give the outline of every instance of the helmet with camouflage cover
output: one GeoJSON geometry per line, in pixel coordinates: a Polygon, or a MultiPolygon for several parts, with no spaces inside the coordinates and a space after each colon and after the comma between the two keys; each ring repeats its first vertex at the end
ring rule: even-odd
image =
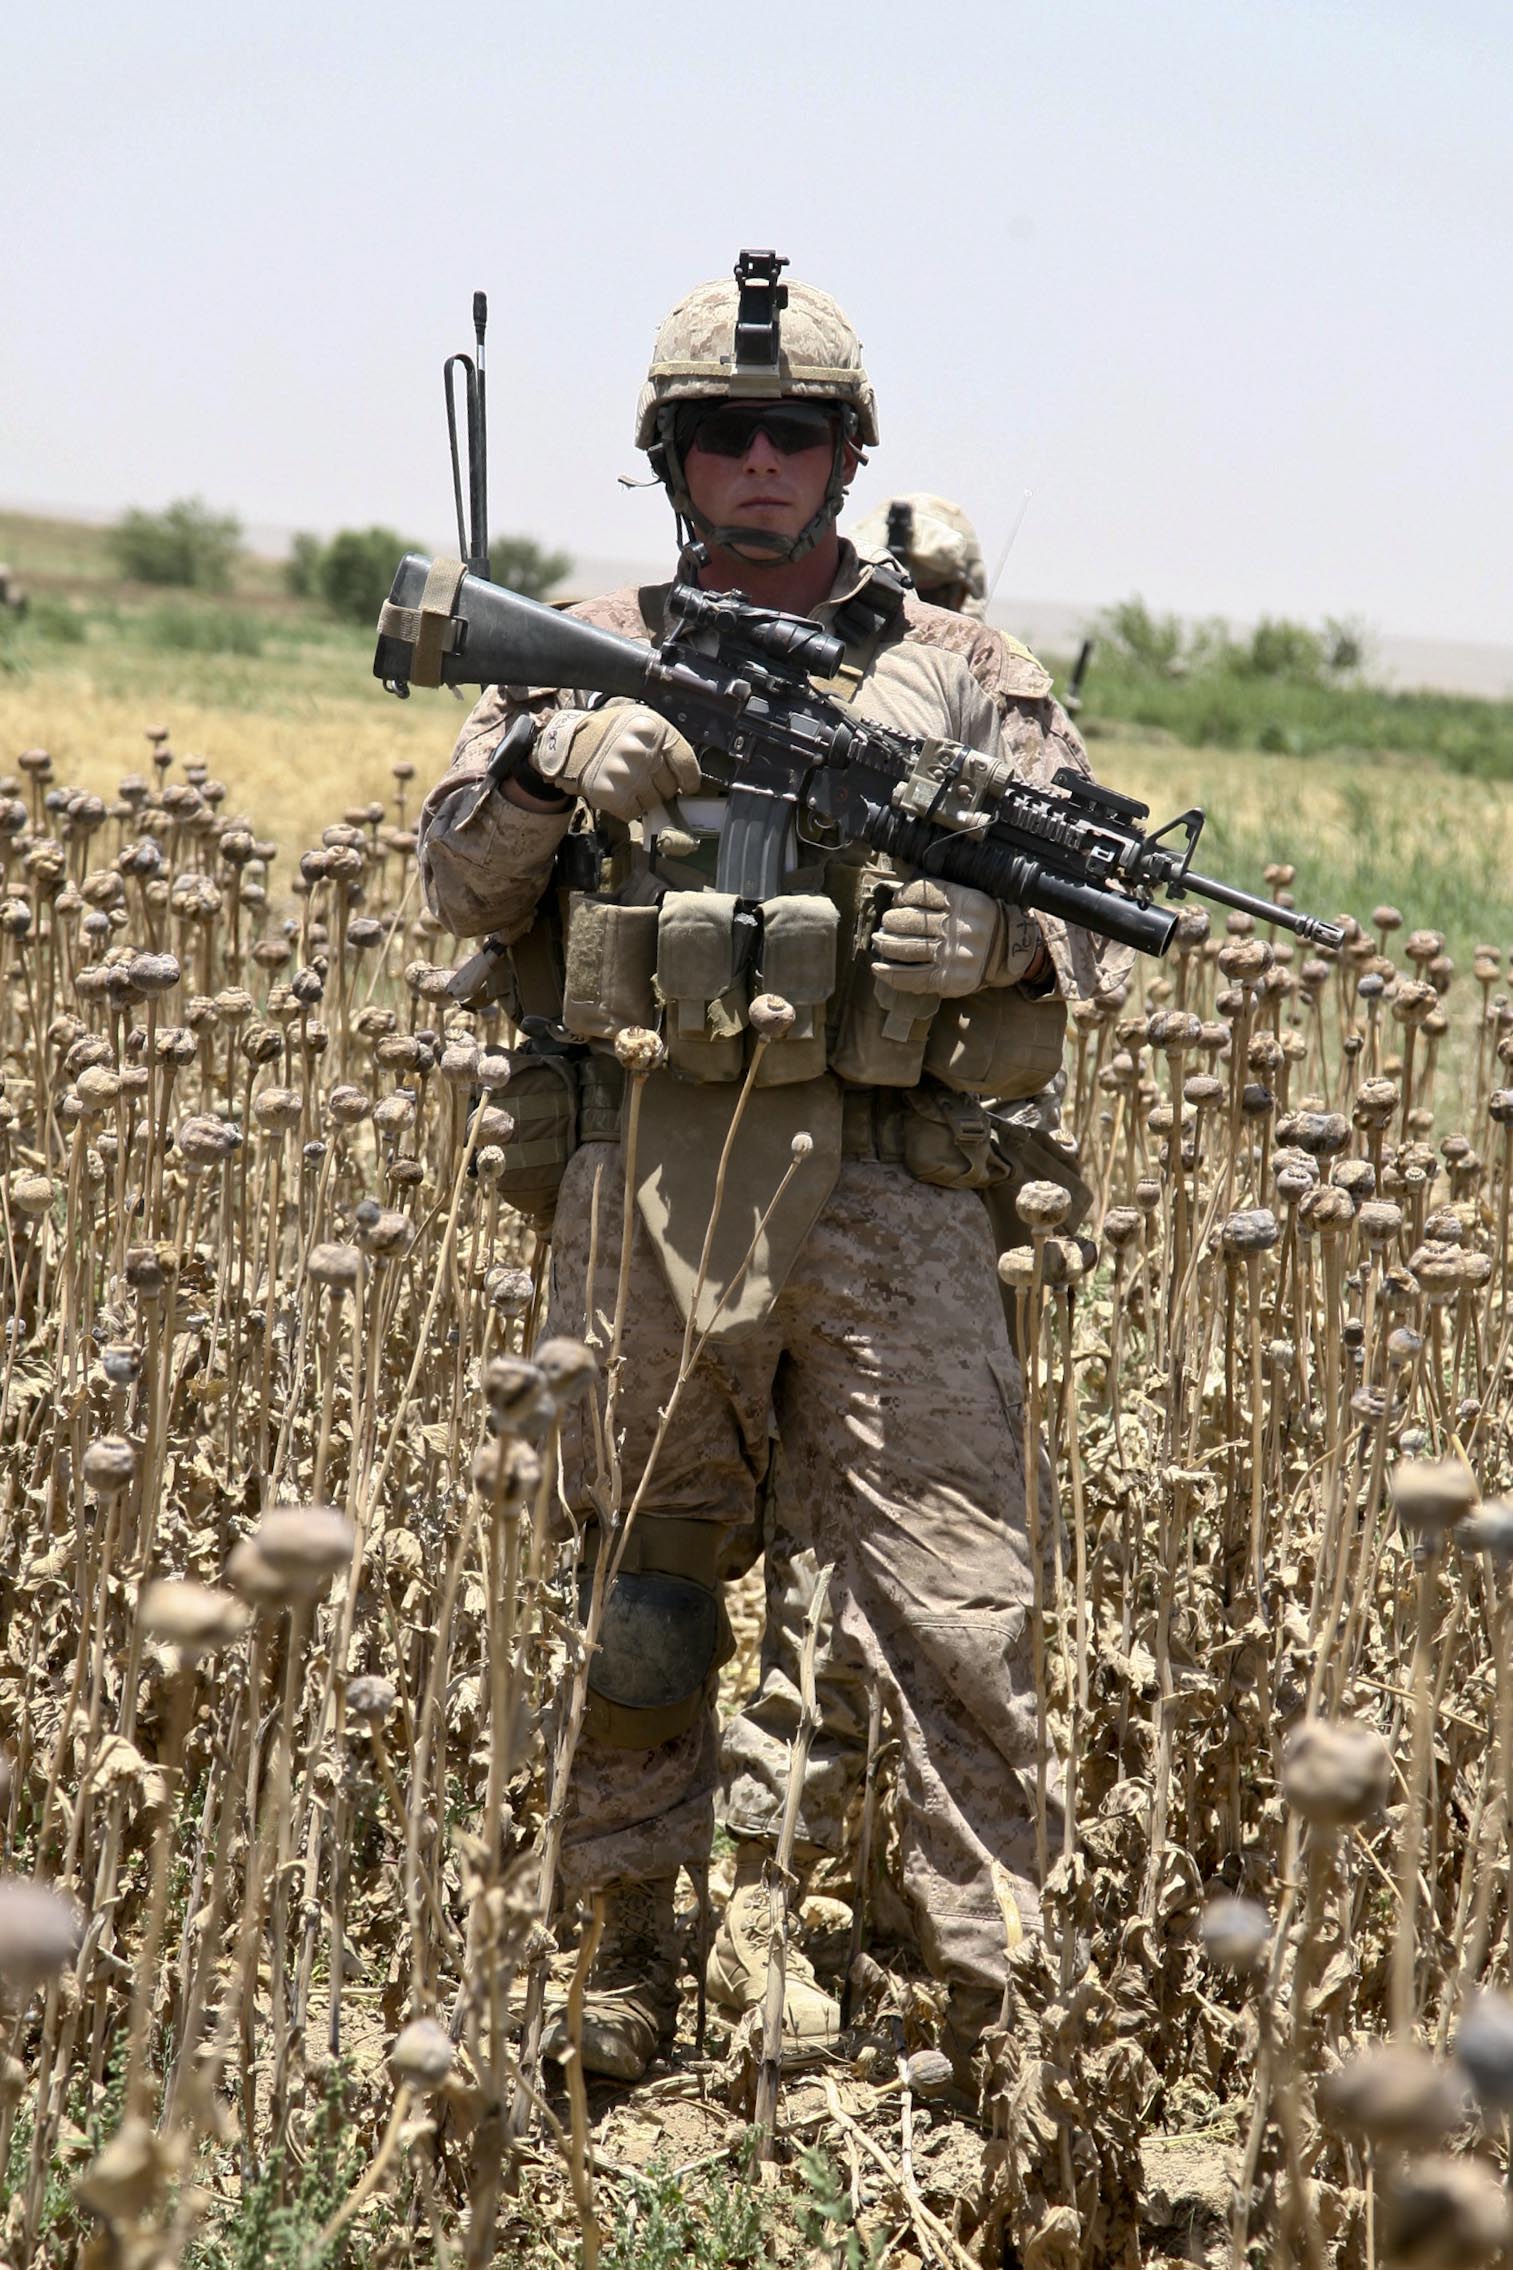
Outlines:
{"type": "Polygon", "coordinates": [[[777,281],[787,259],[772,253],[742,250],[731,277],[696,286],[663,320],[637,410],[636,446],[645,450],[679,517],[715,543],[730,541],[768,554],[793,559],[808,551],[838,515],[844,499],[847,449],[857,451],[879,440],[875,400],[857,334],[833,299],[810,285],[777,281]],[[717,528],[704,522],[687,493],[679,434],[679,410],[690,404],[743,399],[751,401],[805,400],[835,403],[839,411],[831,478],[820,510],[796,537],[785,538],[763,530],[717,528]]]}
{"type": "Polygon", "coordinates": [[[961,508],[938,496],[922,492],[890,498],[853,531],[852,540],[863,557],[880,557],[890,552],[908,570],[922,599],[980,619],[986,611],[986,577],[981,547],[971,522],[961,508]]]}

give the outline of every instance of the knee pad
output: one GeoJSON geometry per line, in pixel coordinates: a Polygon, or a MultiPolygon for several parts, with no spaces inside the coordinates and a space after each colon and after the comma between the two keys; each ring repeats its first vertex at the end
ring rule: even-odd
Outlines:
{"type": "MultiPolygon", "coordinates": [[[[607,1593],[598,1644],[589,1668],[585,1732],[611,1747],[648,1749],[672,1739],[693,1725],[702,1707],[706,1686],[722,1658],[723,1618],[717,1593],[690,1577],[650,1570],[622,1570],[607,1593]]],[[[586,1617],[592,1579],[586,1575],[580,1580],[580,1615],[586,1617]]]]}

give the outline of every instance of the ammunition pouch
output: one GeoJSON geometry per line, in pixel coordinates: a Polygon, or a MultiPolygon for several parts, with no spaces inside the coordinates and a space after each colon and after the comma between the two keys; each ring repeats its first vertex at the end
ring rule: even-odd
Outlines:
{"type": "Polygon", "coordinates": [[[994,1125],[984,1105],[975,1098],[926,1085],[912,1090],[848,1089],[843,1094],[843,1156],[874,1159],[903,1167],[914,1179],[936,1187],[985,1191],[1007,1171],[995,1150],[994,1125]]]}
{"type": "Polygon", "coordinates": [[[656,940],[655,995],[666,1011],[665,1036],[670,1067],[681,1076],[701,1083],[738,1080],[744,1071],[747,991],[743,967],[742,917],[735,896],[710,890],[667,892],[653,913],[656,940]]]}
{"type": "MultiPolygon", "coordinates": [[[[711,1678],[734,1651],[718,1588],[719,1558],[727,1536],[722,1524],[642,1515],[633,1528],[622,1565],[606,1595],[598,1645],[589,1667],[584,1728],[591,1738],[613,1748],[651,1749],[687,1731],[698,1719],[711,1678]]],[[[580,1574],[580,1615],[586,1615],[602,1532],[595,1525],[585,1538],[585,1561],[580,1574]]]]}
{"type": "Polygon", "coordinates": [[[598,895],[575,893],[570,898],[561,1016],[564,1026],[577,1040],[609,1040],[625,1026],[655,1026],[658,1013],[653,988],[658,962],[659,910],[655,905],[626,905],[598,895]]]}
{"type": "Polygon", "coordinates": [[[1066,1005],[1056,993],[1034,998],[1015,985],[982,990],[961,998],[942,1001],[930,1025],[923,1057],[924,1073],[950,1090],[1007,1100],[1020,1100],[1042,1092],[1061,1070],[1066,1026],[1066,1005]]]}
{"type": "Polygon", "coordinates": [[[840,915],[839,907],[829,898],[795,893],[766,901],[763,905],[760,974],[762,989],[782,997],[796,1012],[790,1032],[767,1045],[757,1075],[757,1086],[780,1086],[816,1078],[827,1069],[826,1011],[836,988],[840,915]]]}
{"type": "Polygon", "coordinates": [[[827,879],[839,905],[842,932],[850,947],[843,955],[831,1008],[830,1065],[839,1076],[858,1085],[912,1089],[922,1076],[927,1040],[939,1006],[936,997],[905,993],[874,976],[870,967],[872,935],[897,886],[896,879],[876,869],[836,865],[827,879]]]}
{"type": "Polygon", "coordinates": [[[494,1188],[504,1203],[540,1230],[549,1230],[566,1166],[580,1140],[578,1067],[572,1057],[523,1049],[510,1052],[510,1079],[503,1098],[515,1130],[503,1147],[503,1168],[494,1188]]]}

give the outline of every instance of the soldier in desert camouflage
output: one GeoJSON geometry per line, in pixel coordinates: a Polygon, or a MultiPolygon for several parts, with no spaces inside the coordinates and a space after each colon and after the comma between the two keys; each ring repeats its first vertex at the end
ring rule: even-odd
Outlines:
{"type": "MultiPolygon", "coordinates": [[[[713,1691],[725,1640],[718,1584],[749,1552],[774,1421],[818,1557],[831,1565],[840,1643],[884,1693],[897,1737],[902,1885],[925,1961],[946,1989],[946,2041],[963,2075],[999,2004],[1010,1940],[1038,1923],[1022,1394],[978,1186],[994,1172],[979,1097],[1037,1093],[1058,1063],[1066,999],[1101,989],[1100,943],[968,890],[898,874],[861,846],[801,847],[782,894],[757,909],[757,967],[742,963],[738,906],[711,889],[723,809],[677,731],[649,710],[556,687],[489,688],[424,810],[419,857],[429,902],[448,928],[505,939],[525,988],[558,970],[555,1027],[581,1041],[579,1146],[565,1164],[555,1214],[549,1331],[610,1337],[627,1171],[614,1095],[616,1030],[660,1025],[667,1059],[643,1084],[634,1172],[628,1339],[618,1406],[627,1497],[641,1478],[675,1376],[691,1301],[719,1320],[650,1476],[590,1676],[591,1710],[575,1768],[562,1868],[569,1891],[604,1893],[606,1926],[590,1982],[582,2048],[589,2069],[633,2079],[673,2031],[677,2007],[676,1871],[707,1860],[718,1766],[713,1691]],[[768,1044],[736,1138],[710,1266],[697,1293],[715,1173],[752,1043],[752,1003],[775,992],[795,1005],[795,1023],[768,1044]],[[562,901],[563,847],[591,824],[603,858],[596,887],[562,901]],[[744,1276],[739,1264],[802,1135],[800,1162],[744,1276]]],[[[846,642],[847,661],[830,690],[860,716],[1006,753],[1037,783],[1086,760],[1038,662],[968,618],[931,607],[839,538],[835,520],[878,418],[856,335],[831,299],[804,284],[778,285],[771,256],[743,255],[734,280],[699,286],[661,326],[636,426],[679,519],[685,576],[824,623],[846,642]]],[[[584,1415],[563,1436],[566,1490],[593,1552],[602,1454],[584,1415]]],[[[579,605],[581,618],[643,639],[658,632],[667,586],[649,586],[579,605]]]]}

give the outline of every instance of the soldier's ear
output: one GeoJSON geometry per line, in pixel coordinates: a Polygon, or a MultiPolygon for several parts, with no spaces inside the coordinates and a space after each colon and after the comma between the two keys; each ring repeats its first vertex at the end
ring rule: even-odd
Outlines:
{"type": "Polygon", "coordinates": [[[854,443],[847,441],[844,446],[842,469],[842,482],[844,487],[849,489],[857,471],[865,460],[861,451],[854,443]]]}

